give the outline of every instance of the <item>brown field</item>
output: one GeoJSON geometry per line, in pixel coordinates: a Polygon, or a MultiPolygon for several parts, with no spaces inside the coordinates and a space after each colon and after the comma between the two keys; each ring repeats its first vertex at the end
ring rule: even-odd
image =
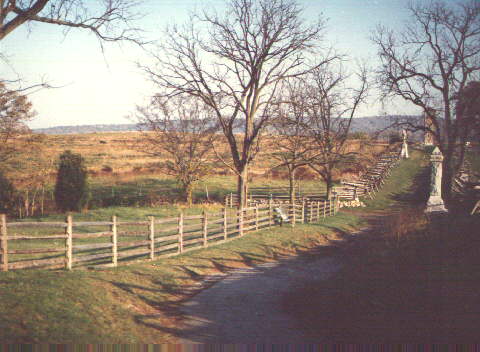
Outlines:
{"type": "MultiPolygon", "coordinates": [[[[80,153],[85,159],[90,174],[94,177],[112,177],[117,178],[121,176],[126,179],[131,179],[142,174],[163,174],[160,163],[166,159],[160,157],[149,155],[140,150],[145,149],[142,145],[140,132],[114,132],[108,133],[73,134],[65,135],[45,135],[45,154],[57,158],[65,150],[70,150],[76,153],[80,153]]],[[[252,175],[261,176],[268,174],[274,163],[268,153],[273,150],[272,146],[278,137],[269,137],[264,140],[263,152],[259,154],[251,170],[252,175]]],[[[376,154],[385,150],[388,144],[380,143],[365,145],[360,140],[353,140],[349,142],[348,150],[360,153],[364,159],[369,160],[376,154]]],[[[224,165],[220,164],[215,170],[215,174],[222,175],[234,174],[224,165]]],[[[309,179],[317,178],[310,170],[304,169],[299,175],[309,179]]],[[[219,152],[228,152],[228,145],[222,145],[219,152]]],[[[280,171],[275,171],[271,176],[286,176],[280,171]]],[[[345,169],[346,173],[354,173],[359,170],[351,170],[345,169]]],[[[213,151],[211,158],[215,158],[213,151]]]]}

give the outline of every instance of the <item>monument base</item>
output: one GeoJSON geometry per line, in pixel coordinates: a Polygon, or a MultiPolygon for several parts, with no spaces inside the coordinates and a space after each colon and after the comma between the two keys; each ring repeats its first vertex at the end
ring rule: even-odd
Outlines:
{"type": "Polygon", "coordinates": [[[444,205],[443,199],[439,196],[432,196],[428,199],[426,210],[425,208],[425,213],[442,212],[448,212],[444,205]]]}
{"type": "Polygon", "coordinates": [[[409,158],[408,147],[408,146],[405,142],[402,146],[401,153],[401,155],[400,155],[402,159],[407,159],[409,158]]]}

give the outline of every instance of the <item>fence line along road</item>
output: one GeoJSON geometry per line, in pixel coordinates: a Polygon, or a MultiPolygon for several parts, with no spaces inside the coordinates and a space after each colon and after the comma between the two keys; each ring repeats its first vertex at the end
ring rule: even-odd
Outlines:
{"type": "Polygon", "coordinates": [[[64,222],[7,222],[7,218],[4,214],[0,215],[1,228],[0,239],[1,270],[5,271],[17,269],[40,268],[63,268],[70,270],[76,267],[101,265],[115,267],[133,260],[153,260],[157,258],[178,255],[189,251],[222,243],[241,237],[248,233],[275,226],[279,226],[283,223],[279,211],[286,216],[286,221],[293,226],[298,223],[315,223],[326,217],[335,215],[338,210],[338,200],[324,200],[292,205],[270,203],[228,212],[226,208],[217,213],[205,213],[201,215],[187,216],[181,213],[177,217],[165,218],[150,217],[146,220],[136,221],[122,221],[114,215],[110,221],[76,222],[70,214],[64,222]],[[33,228],[37,232],[28,234],[33,228]],[[28,233],[17,233],[22,230],[28,233]]]}

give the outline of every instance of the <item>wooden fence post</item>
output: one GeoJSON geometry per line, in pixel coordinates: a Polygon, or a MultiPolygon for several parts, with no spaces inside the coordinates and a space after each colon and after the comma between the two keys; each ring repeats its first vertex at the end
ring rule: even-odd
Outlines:
{"type": "Polygon", "coordinates": [[[112,236],[111,234],[112,252],[112,264],[115,268],[116,267],[118,263],[118,245],[117,224],[117,217],[113,214],[111,221],[112,222],[111,226],[111,230],[112,236]]]}
{"type": "Polygon", "coordinates": [[[270,229],[272,227],[273,219],[273,210],[272,197],[270,197],[269,202],[269,207],[268,218],[269,216],[268,225],[270,229]]]}
{"type": "Polygon", "coordinates": [[[203,212],[202,223],[203,241],[203,246],[206,247],[207,247],[208,243],[208,219],[207,214],[204,210],[203,212]]]}
{"type": "Polygon", "coordinates": [[[179,215],[178,222],[178,226],[179,244],[179,252],[182,253],[183,253],[183,213],[182,211],[179,215]]]}
{"type": "Polygon", "coordinates": [[[332,206],[332,199],[330,196],[329,203],[329,216],[332,216],[332,209],[333,211],[332,206]]]}
{"type": "Polygon", "coordinates": [[[316,212],[316,221],[319,222],[320,220],[320,202],[318,199],[317,203],[316,212]]]}
{"type": "Polygon", "coordinates": [[[239,223],[239,232],[240,236],[243,236],[243,227],[244,211],[242,207],[239,211],[237,218],[239,223]]]}
{"type": "Polygon", "coordinates": [[[0,215],[1,219],[1,236],[0,240],[2,260],[1,265],[2,263],[2,271],[8,271],[8,246],[7,227],[6,215],[2,214],[0,215]]]}
{"type": "Polygon", "coordinates": [[[312,200],[309,204],[309,222],[312,223],[313,223],[313,202],[312,200]]]}
{"type": "Polygon", "coordinates": [[[223,226],[224,236],[224,240],[227,240],[227,224],[228,226],[227,217],[227,210],[225,207],[223,210],[223,226]]]}
{"type": "Polygon", "coordinates": [[[150,216],[149,219],[149,230],[150,250],[150,259],[153,260],[154,260],[155,256],[155,222],[154,224],[155,219],[154,216],[150,216]]]}
{"type": "Polygon", "coordinates": [[[291,222],[291,226],[294,227],[295,227],[296,221],[296,207],[295,202],[291,203],[290,202],[291,207],[292,217],[291,222]]]}
{"type": "Polygon", "coordinates": [[[234,204],[233,206],[233,192],[231,192],[230,195],[230,208],[233,208],[234,204]]]}
{"type": "Polygon", "coordinates": [[[66,240],[65,267],[68,271],[72,269],[72,260],[73,262],[72,254],[73,240],[72,242],[73,230],[73,223],[72,216],[70,213],[67,217],[66,221],[67,225],[65,233],[66,233],[66,240]]]}
{"type": "Polygon", "coordinates": [[[306,199],[302,198],[302,202],[301,211],[302,212],[301,217],[301,223],[304,224],[305,222],[305,200],[306,199]]]}
{"type": "Polygon", "coordinates": [[[259,227],[259,207],[258,202],[255,207],[255,230],[258,231],[259,227]]]}
{"type": "Polygon", "coordinates": [[[327,217],[326,216],[326,200],[324,200],[323,203],[323,218],[327,217]]]}

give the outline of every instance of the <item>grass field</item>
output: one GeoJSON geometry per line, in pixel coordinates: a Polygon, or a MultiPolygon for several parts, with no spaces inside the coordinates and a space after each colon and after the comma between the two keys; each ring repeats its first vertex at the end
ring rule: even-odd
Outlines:
{"type": "Polygon", "coordinates": [[[177,308],[179,303],[192,293],[187,289],[197,283],[206,275],[224,272],[232,268],[245,267],[273,260],[280,254],[293,254],[320,245],[327,245],[330,239],[338,239],[337,235],[363,225],[358,217],[346,214],[340,214],[319,224],[299,225],[294,229],[286,226],[248,235],[237,240],[208,249],[203,249],[179,256],[115,269],[79,271],[54,271],[30,270],[0,273],[0,340],[4,342],[101,342],[108,343],[149,342],[164,343],[170,341],[169,328],[177,327],[177,308]]]}
{"type": "MultiPolygon", "coordinates": [[[[192,294],[190,288],[200,282],[204,276],[274,260],[280,255],[292,255],[320,245],[328,247],[331,240],[339,240],[346,233],[365,225],[365,219],[355,214],[341,213],[318,224],[298,225],[293,229],[287,226],[261,231],[215,247],[191,252],[179,256],[107,270],[87,270],[63,271],[25,270],[0,273],[0,341],[5,342],[103,342],[107,343],[150,342],[163,343],[173,341],[168,329],[178,327],[178,304],[192,294]]],[[[87,213],[73,214],[77,218],[83,220],[103,220],[113,214],[125,219],[130,219],[148,215],[158,211],[158,215],[168,216],[179,212],[181,204],[156,209],[137,207],[112,207],[92,210],[87,213]]],[[[220,205],[197,205],[185,211],[193,214],[201,212],[206,207],[213,210],[220,205]]],[[[63,215],[50,215],[42,220],[61,220],[63,215]]]]}
{"type": "MultiPolygon", "coordinates": [[[[319,224],[299,225],[294,229],[284,227],[261,231],[213,248],[203,249],[175,257],[106,270],[82,270],[68,271],[25,270],[0,273],[0,342],[67,342],[88,343],[172,342],[169,329],[178,325],[178,304],[192,294],[191,288],[201,281],[204,276],[274,260],[280,255],[290,255],[321,245],[328,247],[330,239],[342,239],[342,234],[366,225],[366,221],[358,212],[342,213],[319,224]]],[[[173,178],[151,173],[133,172],[137,165],[124,162],[130,158],[125,149],[111,147],[115,143],[119,143],[124,138],[114,134],[110,136],[54,136],[51,154],[63,148],[87,154],[87,163],[94,168],[104,164],[112,167],[113,172],[104,173],[99,172],[92,178],[91,187],[93,195],[92,207],[89,211],[72,214],[76,220],[91,221],[105,221],[115,214],[122,220],[137,220],[153,214],[158,217],[176,216],[181,210],[188,214],[198,214],[203,211],[216,212],[223,206],[216,201],[222,200],[224,195],[234,190],[236,181],[232,175],[216,175],[208,178],[197,189],[196,198],[201,202],[187,209],[180,203],[165,205],[160,201],[152,208],[139,201],[156,192],[172,192],[173,178]],[[204,202],[206,193],[205,186],[213,203],[204,202]]],[[[285,180],[255,175],[251,187],[277,187],[287,185],[285,180]]],[[[24,220],[63,221],[64,214],[53,214],[24,220]]],[[[317,180],[303,180],[302,189],[316,190],[323,185],[317,180]]],[[[32,229],[33,233],[42,234],[44,230],[32,229]]],[[[175,198],[173,194],[165,198],[171,200],[175,198]]],[[[371,207],[381,206],[372,202],[371,207]]],[[[138,157],[131,153],[132,160],[138,157]]],[[[378,203],[383,195],[380,191],[378,203]]]]}

